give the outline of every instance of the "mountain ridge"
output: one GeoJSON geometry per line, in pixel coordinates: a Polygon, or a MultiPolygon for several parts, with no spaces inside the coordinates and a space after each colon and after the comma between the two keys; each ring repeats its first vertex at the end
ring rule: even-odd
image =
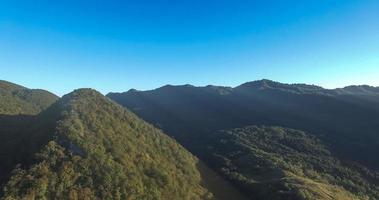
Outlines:
{"type": "Polygon", "coordinates": [[[216,89],[224,89],[232,91],[238,90],[240,88],[247,88],[259,90],[266,89],[295,89],[300,93],[314,93],[332,95],[355,95],[353,94],[361,95],[370,94],[368,95],[379,94],[379,85],[378,87],[366,85],[351,85],[340,88],[328,89],[313,84],[297,83],[288,84],[275,81],[268,79],[262,79],[260,80],[246,82],[235,87],[225,86],[210,85],[202,86],[195,86],[190,84],[174,85],[170,85],[170,84],[159,87],[155,89],[147,90],[143,90],[131,89],[125,92],[110,92],[106,95],[122,94],[130,92],[152,92],[170,88],[173,89],[194,88],[199,89],[209,89],[207,88],[216,89]],[[302,88],[305,91],[301,91],[302,88]]]}
{"type": "Polygon", "coordinates": [[[6,81],[0,80],[0,114],[13,115],[22,114],[33,115],[37,114],[48,107],[53,103],[58,100],[59,97],[52,93],[48,91],[40,89],[30,89],[23,86],[19,85],[6,81]]]}
{"type": "MultiPolygon", "coordinates": [[[[221,187],[225,189],[229,187],[225,179],[232,183],[230,187],[239,189],[230,192],[243,200],[247,196],[256,199],[274,198],[279,199],[363,199],[379,197],[377,166],[379,162],[376,158],[378,136],[379,102],[378,88],[365,85],[347,87],[330,90],[314,85],[298,84],[286,84],[265,79],[245,83],[233,88],[209,85],[201,87],[186,84],[179,86],[168,85],[149,91],[130,90],[123,93],[110,93],[106,96],[90,88],[77,89],[61,98],[43,90],[33,90],[10,82],[0,81],[0,94],[10,99],[23,99],[20,104],[26,106],[14,112],[4,113],[0,118],[0,159],[6,162],[0,163],[0,182],[4,184],[3,199],[87,199],[153,199],[214,199],[214,194],[204,185],[197,158],[187,151],[185,147],[212,167],[221,177],[221,187]],[[45,105],[31,111],[31,105],[41,103],[45,105]],[[55,101],[44,101],[51,98],[55,101]]],[[[204,171],[210,171],[203,165],[204,171]]]]}
{"type": "MultiPolygon", "coordinates": [[[[379,166],[378,151],[379,137],[377,133],[379,129],[379,95],[364,86],[348,87],[343,90],[328,90],[314,85],[296,84],[283,84],[267,80],[261,80],[247,83],[233,88],[217,87],[201,87],[173,86],[147,91],[136,91],[129,93],[111,93],[107,96],[135,113],[150,123],[162,129],[168,134],[176,139],[184,146],[232,182],[236,187],[258,199],[266,199],[265,195],[274,194],[265,190],[271,187],[251,185],[250,180],[246,182],[245,176],[251,173],[261,174],[249,165],[257,159],[254,155],[265,158],[261,162],[268,162],[272,159],[292,159],[283,151],[260,154],[262,146],[257,147],[251,146],[255,139],[243,136],[239,145],[229,144],[230,137],[221,138],[218,152],[213,152],[217,139],[206,139],[213,136],[221,130],[237,130],[252,126],[282,127],[286,130],[289,129],[302,131],[321,141],[323,145],[327,146],[332,155],[326,158],[321,154],[316,156],[315,160],[323,158],[327,160],[339,160],[342,164],[335,167],[342,172],[348,170],[350,166],[355,166],[363,172],[360,176],[365,177],[365,167],[368,174],[375,174],[371,177],[377,177],[379,166]],[[241,159],[247,162],[245,166],[238,160],[240,153],[246,151],[246,144],[255,149],[250,155],[255,159],[248,159],[242,156],[241,159]],[[217,159],[224,160],[222,164],[211,165],[217,159]],[[221,170],[230,169],[231,173],[225,173],[221,170]],[[234,146],[230,152],[225,151],[230,146],[234,146]],[[240,165],[233,165],[235,158],[240,165]],[[209,157],[212,152],[218,155],[209,157]],[[264,156],[273,153],[269,158],[264,156]],[[264,196],[258,196],[263,191],[264,196]]],[[[315,195],[321,199],[325,199],[322,194],[327,194],[329,199],[333,199],[333,194],[341,194],[340,199],[365,199],[365,195],[370,186],[362,188],[358,185],[371,185],[371,179],[353,180],[357,169],[353,168],[350,175],[336,176],[336,180],[343,179],[343,181],[335,181],[326,177],[337,185],[336,189],[324,181],[319,184],[300,174],[293,174],[281,178],[295,180],[294,189],[284,190],[290,196],[301,190],[302,183],[314,185],[300,195],[298,199],[314,199],[315,195]],[[311,191],[313,186],[324,192],[318,194],[311,191]],[[344,182],[354,181],[352,185],[358,193],[344,182]],[[353,197],[359,193],[359,198],[353,197]]],[[[314,175],[333,176],[333,164],[328,164],[327,171],[316,169],[314,175]]],[[[302,165],[319,167],[307,158],[308,154],[304,152],[302,165]]],[[[271,182],[277,187],[282,188],[292,182],[271,182]]],[[[370,191],[370,198],[377,198],[378,188],[370,191]]],[[[286,199],[285,195],[278,194],[279,199],[286,199]]],[[[306,138],[304,147],[311,146],[306,138]]],[[[285,131],[285,135],[291,136],[292,131],[285,131]]],[[[264,131],[264,135],[269,135],[271,131],[264,131]]],[[[255,134],[247,130],[246,135],[255,134]]],[[[279,167],[274,162],[271,166],[279,167]]],[[[294,169],[300,167],[293,165],[294,169]]],[[[294,148],[289,146],[285,148],[294,148]]]]}
{"type": "MultiPolygon", "coordinates": [[[[53,120],[51,125],[55,129],[44,131],[38,135],[43,138],[42,147],[36,155],[36,160],[30,165],[15,169],[4,188],[4,199],[115,199],[203,199],[208,195],[206,189],[200,185],[200,175],[196,167],[196,158],[173,140],[154,127],[146,123],[129,111],[92,89],[78,89],[64,96],[37,117],[43,116],[47,111],[59,116],[57,120],[53,120]]],[[[30,143],[34,143],[35,136],[29,135],[30,143]]]]}

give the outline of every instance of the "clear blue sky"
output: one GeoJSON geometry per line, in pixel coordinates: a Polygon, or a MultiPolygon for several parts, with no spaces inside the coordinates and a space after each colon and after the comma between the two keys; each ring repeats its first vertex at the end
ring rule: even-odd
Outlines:
{"type": "Polygon", "coordinates": [[[364,84],[379,86],[379,0],[263,0],[259,1],[251,0],[143,0],[105,1],[95,0],[36,1],[0,0],[0,78],[30,87],[47,89],[59,95],[65,94],[76,88],[85,87],[95,88],[103,93],[111,91],[125,91],[131,88],[144,90],[158,87],[166,84],[182,84],[205,85],[209,84],[234,86],[247,81],[265,78],[288,83],[301,82],[320,85],[329,88],[339,87],[351,84],[364,84]]]}

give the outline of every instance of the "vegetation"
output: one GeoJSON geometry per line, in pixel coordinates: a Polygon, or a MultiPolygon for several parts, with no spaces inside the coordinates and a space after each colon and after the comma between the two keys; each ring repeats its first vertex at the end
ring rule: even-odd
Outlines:
{"type": "MultiPolygon", "coordinates": [[[[22,134],[30,139],[29,143],[36,145],[35,159],[29,162],[18,159],[21,163],[12,173],[4,188],[3,200],[18,199],[189,199],[204,199],[213,197],[200,184],[200,175],[196,167],[197,160],[180,145],[157,129],[141,120],[133,114],[119,106],[97,92],[89,89],[82,89],[66,95],[48,109],[37,116],[33,124],[42,124],[33,126],[39,131],[28,134],[22,134]],[[45,127],[54,127],[50,129],[45,127]]],[[[20,150],[26,154],[19,157],[30,157],[29,153],[20,150]]],[[[23,148],[23,146],[14,146],[14,149],[23,148]]],[[[24,140],[20,142],[28,142],[24,140]]]]}
{"type": "Polygon", "coordinates": [[[174,86],[166,86],[155,90],[142,92],[134,91],[119,94],[115,93],[107,94],[110,98],[128,108],[147,121],[161,128],[167,133],[174,137],[193,152],[204,134],[211,134],[216,131],[253,125],[264,125],[288,127],[309,132],[316,135],[331,146],[334,154],[365,165],[379,170],[379,159],[377,155],[379,147],[379,137],[378,133],[379,127],[379,96],[373,94],[364,96],[360,93],[348,94],[339,94],[335,91],[328,90],[315,86],[299,84],[283,84],[266,80],[250,82],[234,88],[230,88],[211,86],[206,87],[174,86]]]}
{"type": "Polygon", "coordinates": [[[235,88],[214,86],[196,87],[190,85],[178,86],[165,86],[156,90],[141,92],[134,89],[122,94],[111,93],[108,97],[128,108],[146,120],[161,128],[201,158],[221,176],[212,175],[212,170],[195,158],[174,140],[106,97],[91,89],[77,90],[59,99],[50,93],[42,90],[32,90],[4,81],[0,82],[0,167],[1,199],[150,199],[211,199],[220,197],[208,191],[206,187],[221,194],[230,195],[245,200],[245,195],[252,199],[297,199],[301,200],[316,199],[351,199],[364,200],[379,199],[379,160],[377,156],[379,147],[377,130],[379,130],[379,96],[377,88],[366,86],[354,86],[333,90],[327,90],[313,85],[295,84],[283,84],[266,80],[245,83],[235,88]]]}
{"type": "MultiPolygon", "coordinates": [[[[314,85],[294,84],[283,84],[267,80],[246,83],[234,88],[213,86],[197,87],[187,85],[181,86],[167,86],[149,91],[140,91],[132,90],[125,93],[109,93],[108,97],[128,108],[147,121],[162,129],[173,137],[212,167],[233,181],[234,185],[252,196],[264,199],[270,198],[329,199],[363,199],[368,198],[377,199],[377,175],[379,168],[378,149],[379,151],[379,94],[377,88],[365,86],[354,86],[333,90],[328,90],[314,85]],[[267,147],[253,143],[256,139],[253,133],[252,139],[242,135],[235,137],[251,142],[246,144],[242,142],[235,144],[229,140],[237,140],[232,137],[223,137],[224,143],[216,142],[219,135],[218,130],[229,130],[239,127],[253,126],[251,125],[287,127],[305,132],[303,136],[290,136],[302,143],[305,152],[299,151],[286,152],[279,149],[275,149],[277,144],[264,141],[267,147]],[[251,157],[240,159],[247,165],[240,165],[235,169],[234,157],[230,157],[229,153],[233,155],[243,151],[251,157]],[[267,163],[257,172],[252,167],[255,162],[267,163]],[[230,169],[218,159],[225,159],[232,164],[230,169]],[[271,191],[278,189],[284,191],[282,195],[271,191]],[[315,148],[321,151],[311,153],[306,151],[315,148]],[[253,145],[254,149],[246,150],[246,145],[253,145]],[[206,148],[217,145],[214,152],[206,148]],[[266,173],[264,168],[275,169],[266,173]],[[272,181],[269,176],[274,176],[272,181]],[[261,176],[265,179],[256,178],[261,176]],[[255,173],[251,178],[251,173],[255,173]],[[268,178],[268,182],[263,181],[268,178]]],[[[298,132],[283,128],[284,133],[290,135],[298,132]]],[[[293,148],[292,144],[281,144],[293,148]]],[[[269,130],[266,137],[271,137],[269,130]]]]}
{"type": "Polygon", "coordinates": [[[36,114],[40,112],[48,107],[58,99],[58,97],[51,93],[43,90],[35,89],[28,89],[24,87],[15,84],[0,80],[0,115],[34,114],[36,114]]]}
{"type": "Polygon", "coordinates": [[[222,174],[241,188],[254,199],[339,199],[343,200],[348,199],[379,199],[379,173],[371,171],[364,167],[359,165],[350,166],[333,156],[328,148],[319,140],[314,136],[301,131],[277,127],[261,127],[253,126],[225,131],[220,131],[210,136],[206,150],[206,160],[211,160],[210,164],[222,174]]]}
{"type": "Polygon", "coordinates": [[[36,117],[36,115],[48,107],[56,101],[58,97],[49,92],[42,90],[29,89],[6,81],[0,81],[0,161],[0,185],[6,181],[9,177],[10,173],[16,164],[23,163],[25,165],[33,161],[33,154],[40,149],[42,143],[46,142],[45,132],[52,132],[55,118],[53,115],[54,113],[49,111],[36,117]]]}

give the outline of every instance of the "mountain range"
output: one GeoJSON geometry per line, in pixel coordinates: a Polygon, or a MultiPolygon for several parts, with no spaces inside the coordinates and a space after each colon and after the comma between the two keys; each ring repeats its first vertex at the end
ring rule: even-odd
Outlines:
{"type": "Polygon", "coordinates": [[[154,90],[146,91],[130,90],[124,93],[108,93],[108,97],[128,108],[147,121],[162,129],[201,159],[206,160],[210,166],[232,182],[252,199],[267,199],[267,194],[272,199],[378,199],[378,174],[379,160],[377,156],[379,152],[379,88],[367,86],[349,86],[344,88],[331,90],[312,85],[300,84],[285,84],[268,80],[261,80],[245,83],[234,88],[217,86],[195,87],[190,85],[176,86],[168,85],[154,90]],[[293,180],[293,173],[299,178],[296,183],[284,181],[272,182],[261,177],[266,177],[262,163],[256,163],[258,154],[264,165],[283,175],[274,178],[281,180],[293,180]],[[317,192],[310,190],[302,190],[304,184],[297,183],[301,180],[313,180],[324,186],[320,187],[317,192]],[[285,141],[271,141],[271,130],[276,130],[291,140],[297,140],[301,144],[285,141]],[[296,155],[304,159],[291,160],[289,153],[280,149],[276,149],[277,143],[297,151],[296,155]],[[335,186],[347,192],[359,196],[347,198],[349,195],[339,198],[328,194],[334,194],[335,186]],[[234,142],[229,141],[231,136],[227,134],[216,134],[220,131],[235,133],[235,130],[248,130],[241,133],[232,134],[234,142]],[[253,135],[264,131],[269,139],[261,141],[253,135]],[[294,130],[305,134],[306,138],[292,138],[293,131],[285,130],[294,130]],[[263,150],[261,145],[268,146],[272,145],[271,149],[263,150]],[[316,157],[320,164],[308,159],[316,157]],[[277,159],[284,159],[284,164],[279,164],[277,159]],[[261,156],[257,151],[266,151],[261,156]],[[301,149],[297,149],[297,145],[304,145],[301,149]],[[329,152],[327,157],[322,152],[329,152]],[[258,128],[251,130],[251,126],[258,128]],[[308,170],[312,171],[308,177],[308,170]],[[326,184],[333,187],[324,187],[326,184]],[[319,149],[315,151],[310,149],[319,149]]]}
{"type": "Polygon", "coordinates": [[[313,85],[299,84],[285,84],[268,80],[259,80],[233,87],[213,86],[197,87],[190,85],[173,86],[167,85],[154,90],[140,91],[133,89],[123,93],[110,93],[105,96],[92,89],[78,89],[60,98],[46,90],[30,89],[5,81],[0,81],[0,168],[1,199],[188,199],[222,200],[231,199],[241,200],[254,199],[297,199],[301,200],[322,199],[360,199],[364,200],[379,199],[379,88],[365,85],[341,88],[332,90],[313,85]]]}

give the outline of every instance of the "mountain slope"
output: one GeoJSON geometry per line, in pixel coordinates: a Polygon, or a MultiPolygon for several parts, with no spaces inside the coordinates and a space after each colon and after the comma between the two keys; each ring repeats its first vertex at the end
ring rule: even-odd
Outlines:
{"type": "Polygon", "coordinates": [[[31,163],[33,153],[38,150],[42,141],[43,137],[40,137],[40,133],[52,128],[50,119],[54,120],[54,117],[47,112],[43,115],[46,117],[37,117],[36,115],[47,108],[59,98],[51,93],[43,90],[33,89],[29,89],[22,86],[5,81],[0,81],[0,161],[0,185],[9,178],[10,172],[17,163],[31,163]],[[34,141],[33,143],[29,141],[34,141]]]}
{"type": "Polygon", "coordinates": [[[8,82],[0,80],[0,114],[10,115],[25,114],[36,114],[45,109],[55,102],[58,98],[57,96],[47,91],[36,89],[30,89],[8,82]]]}
{"type": "MultiPolygon", "coordinates": [[[[66,95],[48,109],[36,117],[38,122],[44,121],[53,129],[46,129],[38,134],[41,142],[40,149],[31,165],[23,165],[15,170],[5,186],[3,199],[156,199],[201,199],[208,195],[206,191],[200,184],[200,175],[195,165],[197,160],[181,146],[157,129],[141,120],[133,114],[119,106],[97,92],[89,89],[82,89],[66,95]]],[[[35,135],[29,135],[32,144],[35,135]]]]}
{"type": "Polygon", "coordinates": [[[147,121],[160,127],[187,147],[192,149],[198,144],[193,144],[197,137],[206,134],[211,134],[218,130],[255,125],[271,125],[287,127],[307,131],[322,137],[326,142],[332,144],[333,151],[341,155],[349,155],[349,158],[379,169],[379,160],[376,156],[379,148],[379,137],[378,133],[379,127],[379,101],[375,102],[377,95],[371,95],[369,100],[356,94],[355,95],[337,94],[333,91],[314,86],[299,84],[283,84],[266,80],[245,83],[237,87],[225,90],[224,87],[201,87],[173,86],[160,88],[150,91],[132,91],[124,93],[111,93],[107,96],[128,108],[147,121]],[[214,92],[219,90],[223,93],[214,92]]]}
{"type": "Polygon", "coordinates": [[[208,138],[208,145],[204,148],[205,154],[205,160],[210,160],[211,165],[215,168],[222,174],[239,186],[254,199],[317,199],[324,200],[328,199],[332,200],[361,199],[379,199],[379,173],[371,171],[360,165],[348,165],[333,156],[327,146],[325,145],[313,135],[300,131],[278,127],[253,126],[223,131],[219,131],[208,138]]]}
{"type": "MultiPolygon", "coordinates": [[[[216,144],[216,138],[210,139],[220,130],[228,130],[255,125],[260,125],[286,127],[302,131],[313,137],[329,151],[330,155],[326,157],[322,154],[314,155],[314,160],[304,159],[303,164],[309,166],[317,159],[321,162],[328,162],[326,171],[320,170],[316,172],[328,176],[334,176],[333,172],[350,171],[342,177],[356,185],[375,185],[377,180],[379,167],[379,160],[377,156],[379,152],[379,98],[372,87],[369,92],[348,89],[349,92],[338,89],[334,90],[328,90],[317,86],[301,84],[284,84],[267,80],[246,83],[234,88],[213,86],[197,87],[187,85],[181,86],[167,86],[149,91],[143,91],[131,90],[125,93],[109,93],[108,97],[128,108],[147,121],[162,129],[168,134],[174,138],[217,171],[223,174],[221,165],[211,165],[217,159],[209,155],[205,148],[216,144]],[[330,170],[330,161],[338,161],[338,171],[330,170]],[[367,178],[364,171],[372,175],[367,178]],[[354,177],[360,177],[359,182],[354,177]],[[359,166],[358,169],[350,166],[359,166]]],[[[280,167],[284,179],[288,178],[297,182],[297,188],[308,183],[308,188],[317,187],[326,194],[337,193],[348,199],[365,198],[362,194],[369,190],[366,186],[362,189],[353,189],[349,186],[344,186],[344,182],[321,181],[289,171],[280,167]]],[[[233,182],[235,186],[251,195],[255,189],[246,189],[247,186],[237,182],[233,182]]],[[[243,151],[245,145],[235,145],[235,152],[243,151]]],[[[288,154],[277,154],[277,158],[292,159],[287,158],[288,154]]],[[[227,152],[220,152],[221,157],[228,157],[227,152]]],[[[372,194],[366,194],[376,198],[376,188],[372,194]]],[[[254,169],[248,167],[241,175],[254,169]]],[[[293,189],[291,195],[298,194],[293,189]]],[[[310,154],[305,153],[302,157],[304,158],[310,154]]],[[[287,181],[280,184],[289,185],[287,181]]],[[[220,145],[220,149],[228,147],[220,145]]],[[[318,195],[321,199],[326,196],[318,195]]],[[[226,137],[226,144],[230,138],[226,137]]],[[[223,176],[230,178],[227,174],[223,176]]],[[[337,175],[337,179],[342,178],[337,175]]]]}

